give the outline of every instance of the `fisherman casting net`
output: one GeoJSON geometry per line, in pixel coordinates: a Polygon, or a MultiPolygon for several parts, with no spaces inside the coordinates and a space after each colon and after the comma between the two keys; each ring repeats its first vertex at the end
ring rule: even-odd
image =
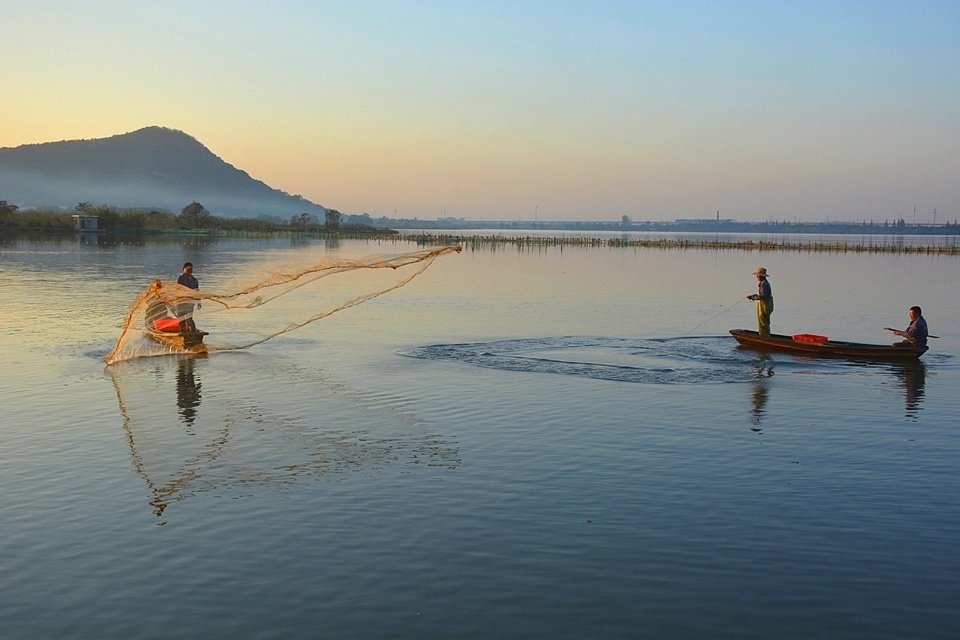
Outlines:
{"type": "Polygon", "coordinates": [[[228,290],[205,289],[193,290],[173,282],[153,281],[131,303],[116,345],[103,360],[108,364],[139,357],[169,353],[245,349],[404,286],[425,270],[438,256],[460,251],[460,246],[448,246],[394,256],[377,256],[353,260],[321,260],[309,265],[292,267],[265,277],[230,286],[228,290]],[[208,333],[212,339],[202,340],[208,333]]]}

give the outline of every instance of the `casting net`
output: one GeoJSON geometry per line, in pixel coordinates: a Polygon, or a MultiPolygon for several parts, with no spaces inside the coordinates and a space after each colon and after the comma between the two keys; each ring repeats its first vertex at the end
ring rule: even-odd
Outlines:
{"type": "Polygon", "coordinates": [[[246,283],[241,281],[221,291],[203,288],[193,290],[173,282],[154,280],[131,303],[115,346],[103,359],[108,364],[139,357],[187,352],[246,349],[401,287],[422,273],[439,256],[460,250],[459,245],[438,248],[392,256],[378,256],[347,260],[320,260],[311,264],[287,268],[264,277],[254,277],[246,283]],[[217,338],[204,340],[208,334],[217,338]]]}

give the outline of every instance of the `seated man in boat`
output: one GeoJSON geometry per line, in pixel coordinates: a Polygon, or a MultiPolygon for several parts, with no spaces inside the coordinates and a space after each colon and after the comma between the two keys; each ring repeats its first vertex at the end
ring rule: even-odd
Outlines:
{"type": "Polygon", "coordinates": [[[904,341],[893,344],[897,346],[923,348],[927,348],[928,329],[926,321],[922,316],[922,309],[918,306],[912,306],[909,310],[909,316],[911,321],[905,330],[890,329],[897,335],[904,337],[904,341]]]}

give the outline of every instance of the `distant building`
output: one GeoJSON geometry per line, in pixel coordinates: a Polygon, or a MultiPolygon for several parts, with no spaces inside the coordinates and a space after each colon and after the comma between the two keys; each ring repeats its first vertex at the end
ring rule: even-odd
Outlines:
{"type": "Polygon", "coordinates": [[[693,225],[716,224],[734,223],[734,219],[722,219],[718,218],[712,219],[676,219],[674,223],[676,225],[693,225]]]}
{"type": "Polygon", "coordinates": [[[73,214],[72,217],[74,225],[74,230],[78,232],[99,232],[98,224],[99,216],[83,214],[73,214]]]}

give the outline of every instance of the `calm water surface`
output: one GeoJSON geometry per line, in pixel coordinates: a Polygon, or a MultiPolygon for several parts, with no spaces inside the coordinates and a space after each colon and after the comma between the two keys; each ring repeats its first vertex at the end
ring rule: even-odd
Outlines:
{"type": "MultiPolygon", "coordinates": [[[[0,638],[490,638],[954,638],[960,633],[960,500],[958,394],[960,260],[950,257],[616,249],[487,249],[446,256],[405,287],[245,351],[145,358],[104,366],[129,303],[153,277],[173,278],[183,260],[193,260],[202,287],[224,286],[240,277],[306,261],[414,251],[405,243],[224,240],[150,243],[8,242],[0,246],[6,292],[0,302],[0,349],[5,367],[0,452],[0,638]],[[920,303],[936,338],[918,366],[821,362],[739,350],[726,330],[753,327],[754,268],[768,267],[776,301],[773,330],[869,342],[890,341],[882,326],[905,326],[908,306],[920,303]]],[[[209,337],[212,346],[230,339],[225,328],[209,337]]]]}

